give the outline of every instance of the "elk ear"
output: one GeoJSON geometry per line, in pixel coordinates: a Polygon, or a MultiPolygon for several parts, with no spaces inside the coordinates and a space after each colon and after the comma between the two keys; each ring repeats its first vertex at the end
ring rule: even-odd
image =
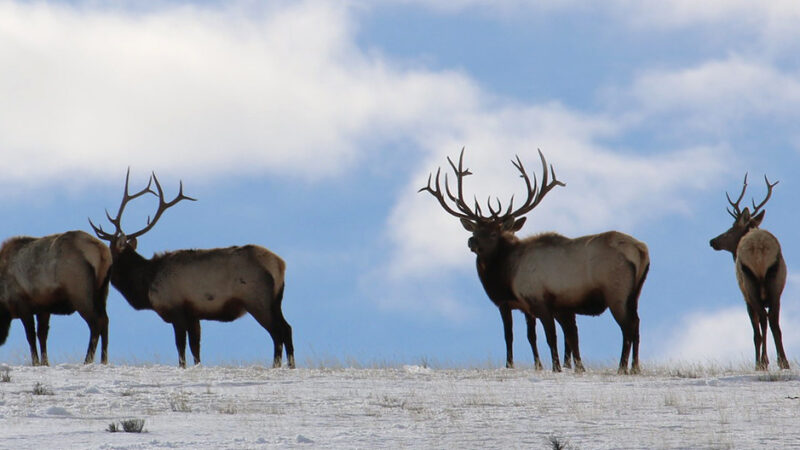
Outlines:
{"type": "Polygon", "coordinates": [[[509,217],[503,222],[502,226],[504,231],[515,232],[519,231],[523,226],[526,220],[526,217],[522,217],[516,220],[514,217],[509,217]]]}
{"type": "Polygon", "coordinates": [[[748,223],[748,228],[757,228],[761,223],[764,217],[765,213],[765,211],[761,211],[760,213],[750,219],[748,223]]]}
{"type": "Polygon", "coordinates": [[[462,218],[461,221],[462,226],[468,231],[473,233],[476,229],[476,224],[473,222],[467,219],[462,218]]]}
{"type": "Polygon", "coordinates": [[[135,251],[137,247],[138,242],[136,238],[132,238],[127,241],[127,244],[131,249],[135,251]]]}

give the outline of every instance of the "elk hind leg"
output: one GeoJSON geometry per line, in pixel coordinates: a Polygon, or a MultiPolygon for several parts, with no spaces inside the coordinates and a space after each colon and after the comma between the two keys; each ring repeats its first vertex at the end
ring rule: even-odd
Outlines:
{"type": "Polygon", "coordinates": [[[772,333],[778,357],[778,364],[781,369],[790,369],[790,365],[786,357],[782,341],[782,334],[779,323],[780,307],[778,304],[769,309],[768,315],[769,323],[772,333]]]}
{"type": "Polygon", "coordinates": [[[761,348],[762,334],[758,314],[752,306],[748,302],[747,307],[748,315],[750,319],[753,331],[753,338],[755,353],[755,370],[763,370],[766,368],[762,366],[761,355],[761,348]]]}
{"type": "Polygon", "coordinates": [[[558,321],[561,326],[564,333],[565,351],[565,367],[569,367],[567,354],[571,354],[575,364],[575,372],[580,373],[585,371],[581,358],[579,348],[579,340],[575,314],[571,313],[564,313],[556,316],[558,321]]]}
{"type": "Polygon", "coordinates": [[[190,349],[193,356],[194,362],[195,365],[200,364],[200,351],[201,329],[201,325],[199,319],[195,318],[187,318],[187,330],[190,349]]]}
{"type": "Polygon", "coordinates": [[[28,341],[31,355],[32,365],[37,367],[40,363],[38,352],[36,345],[36,335],[35,324],[33,315],[24,315],[20,317],[21,322],[22,321],[27,341],[28,341]]]}
{"type": "Polygon", "coordinates": [[[36,315],[37,325],[37,335],[39,342],[41,357],[40,365],[49,366],[49,362],[47,352],[47,346],[46,342],[48,337],[49,329],[49,325],[50,313],[41,313],[36,315]]]}
{"type": "Polygon", "coordinates": [[[553,315],[548,313],[543,315],[538,315],[543,326],[547,342],[551,352],[552,368],[553,372],[561,372],[561,367],[558,354],[557,337],[555,323],[553,315]]]}
{"type": "Polygon", "coordinates": [[[536,342],[536,335],[535,316],[525,313],[525,316],[527,328],[527,338],[532,350],[534,358],[534,364],[535,370],[542,370],[543,366],[540,359],[536,342]]]}

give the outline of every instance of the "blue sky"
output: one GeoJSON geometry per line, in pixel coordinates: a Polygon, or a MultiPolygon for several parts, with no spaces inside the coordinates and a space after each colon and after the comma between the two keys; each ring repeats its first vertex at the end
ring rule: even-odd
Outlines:
{"type": "MultiPolygon", "coordinates": [[[[74,229],[89,230],[87,216],[102,222],[104,209],[118,206],[126,168],[131,167],[133,184],[143,184],[152,169],[172,194],[182,179],[186,193],[199,200],[172,208],[152,231],[139,240],[140,253],[254,243],[268,247],[288,261],[284,314],[294,328],[297,362],[434,362],[445,365],[503,364],[504,348],[499,313],[482,292],[466,242],[468,234],[427,195],[416,193],[430,173],[465,146],[469,194],[507,198],[523,189],[510,161],[517,153],[531,170],[537,170],[539,147],[567,186],[554,190],[530,216],[520,236],[554,230],[571,237],[614,229],[628,233],[649,244],[652,266],[640,300],[643,360],[751,360],[752,335],[729,255],[712,251],[707,242],[730,226],[724,192],[738,193],[744,172],[751,173],[748,198],[764,196],[763,173],[778,181],[763,226],[780,238],[790,274],[783,298],[782,321],[788,357],[795,360],[800,350],[800,251],[797,172],[800,167],[800,70],[797,60],[800,8],[792,1],[660,2],[568,2],[387,0],[375,2],[64,2],[0,2],[0,183],[0,236],[43,235],[74,229]]],[[[177,362],[171,327],[151,312],[133,310],[113,288],[108,298],[111,362],[177,362]]],[[[232,323],[203,322],[202,356],[205,364],[269,362],[272,341],[249,315],[232,323]]],[[[617,360],[622,336],[609,314],[578,319],[584,360],[603,363],[617,360]]],[[[77,315],[52,319],[49,346],[52,363],[81,360],[89,331],[77,315]]],[[[20,322],[15,320],[0,360],[27,361],[27,347],[20,322]]],[[[516,360],[531,363],[522,316],[516,313],[516,360]]],[[[126,225],[139,227],[155,206],[144,201],[127,211],[126,225]]],[[[547,355],[541,327],[539,349],[547,355]]]]}

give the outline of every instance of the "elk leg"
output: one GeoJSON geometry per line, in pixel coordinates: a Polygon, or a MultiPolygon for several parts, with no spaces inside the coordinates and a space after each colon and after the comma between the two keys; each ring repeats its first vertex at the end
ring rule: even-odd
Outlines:
{"type": "Polygon", "coordinates": [[[95,317],[89,317],[86,321],[89,326],[90,332],[90,337],[88,346],[84,362],[84,364],[89,364],[93,363],[97,345],[102,331],[102,325],[99,320],[95,317]]]}
{"type": "Polygon", "coordinates": [[[755,370],[764,370],[761,364],[761,330],[759,321],[758,316],[753,307],[748,303],[747,308],[748,314],[750,318],[753,331],[753,337],[755,352],[755,370]]]}
{"type": "Polygon", "coordinates": [[[505,344],[506,344],[506,368],[513,368],[513,324],[512,311],[507,305],[503,304],[499,308],[503,324],[505,344]]]}
{"type": "Polygon", "coordinates": [[[295,363],[293,343],[292,336],[292,329],[281,313],[279,316],[280,321],[282,322],[283,328],[283,341],[285,345],[285,349],[287,358],[287,364],[290,369],[295,369],[295,363]]]}
{"type": "Polygon", "coordinates": [[[527,328],[527,338],[532,350],[534,358],[534,365],[536,370],[542,370],[543,366],[540,359],[536,342],[536,337],[535,316],[525,313],[525,316],[527,328]]]}
{"type": "Polygon", "coordinates": [[[20,319],[22,321],[26,336],[29,346],[31,354],[32,364],[34,366],[38,366],[40,363],[38,353],[36,346],[36,335],[34,319],[33,315],[23,315],[20,319]]]}
{"type": "MultiPolygon", "coordinates": [[[[579,348],[579,340],[575,314],[569,313],[565,313],[557,316],[557,320],[561,326],[564,333],[565,351],[566,355],[570,350],[575,363],[575,372],[580,373],[585,371],[584,367],[582,364],[579,348]]],[[[565,366],[569,367],[566,365],[567,358],[565,355],[565,366]]]]}
{"type": "Polygon", "coordinates": [[[49,366],[49,362],[47,354],[47,346],[46,342],[48,337],[50,313],[41,313],[36,316],[37,322],[37,332],[41,354],[41,365],[49,366]]]}
{"type": "Polygon", "coordinates": [[[778,357],[778,364],[781,369],[790,369],[789,363],[786,357],[782,342],[782,333],[780,329],[779,321],[780,309],[779,305],[776,305],[770,308],[768,317],[769,319],[769,325],[772,331],[778,357]]]}
{"type": "Polygon", "coordinates": [[[769,360],[767,352],[767,335],[768,319],[766,310],[764,308],[760,308],[758,311],[759,320],[761,329],[761,360],[764,371],[768,369],[769,360]]]}
{"type": "Polygon", "coordinates": [[[555,372],[561,372],[561,368],[558,354],[557,339],[555,323],[553,316],[549,313],[544,315],[537,314],[543,326],[547,342],[551,352],[552,366],[552,370],[555,372]]]}
{"type": "Polygon", "coordinates": [[[196,365],[200,363],[200,349],[201,327],[199,319],[194,318],[187,320],[188,324],[188,337],[190,349],[192,353],[194,360],[194,364],[196,365]]]}
{"type": "Polygon", "coordinates": [[[108,364],[108,329],[109,321],[108,317],[105,313],[99,318],[100,333],[100,337],[102,341],[101,348],[101,364],[108,364]]]}
{"type": "Polygon", "coordinates": [[[186,346],[186,340],[187,330],[185,325],[182,320],[174,320],[173,324],[175,339],[175,343],[177,348],[179,359],[179,368],[186,368],[185,352],[186,346]]]}

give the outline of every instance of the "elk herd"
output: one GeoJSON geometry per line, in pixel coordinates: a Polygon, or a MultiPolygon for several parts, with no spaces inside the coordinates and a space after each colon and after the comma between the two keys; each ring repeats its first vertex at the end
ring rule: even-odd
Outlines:
{"type": "MultiPolygon", "coordinates": [[[[38,238],[13,236],[0,246],[0,346],[7,340],[12,319],[20,318],[30,349],[32,365],[48,365],[47,348],[50,315],[79,313],[89,326],[90,336],[84,363],[93,363],[97,345],[101,340],[101,363],[107,363],[109,319],[105,307],[110,282],[135,310],[152,310],[173,327],[180,368],[184,367],[187,336],[195,365],[200,362],[201,320],[232,321],[248,312],[270,335],[274,344],[273,367],[280,367],[284,350],[289,368],[295,368],[292,329],[281,312],[286,264],[279,256],[258,245],[164,252],[147,259],[136,251],[138,239],[153,228],[165,211],[181,201],[195,201],[183,193],[182,182],[177,195],[168,202],[158,178],[152,173],[145,187],[131,194],[127,172],[123,196],[115,217],[105,211],[113,232],[88,220],[97,238],[78,230],[38,238]],[[142,229],[128,233],[122,230],[122,216],[129,202],[149,194],[158,198],[158,208],[142,229]]],[[[541,181],[531,177],[518,156],[512,162],[525,184],[526,199],[515,209],[513,195],[504,209],[500,199],[487,200],[485,213],[477,199],[470,205],[464,196],[464,178],[473,173],[464,167],[463,148],[457,162],[446,158],[453,173],[454,186],[440,168],[418,192],[427,192],[471,234],[466,245],[475,254],[478,276],[487,295],[501,313],[506,347],[506,367],[514,367],[512,310],[523,312],[536,369],[542,368],[536,344],[535,320],[542,322],[554,372],[562,370],[557,345],[556,321],[564,333],[564,366],[583,372],[576,315],[598,316],[608,309],[620,328],[623,338],[618,373],[639,373],[639,297],[651,264],[647,244],[617,230],[573,238],[550,232],[519,238],[516,234],[526,223],[526,218],[555,187],[565,187],[539,150],[542,169],[541,181]]],[[[732,252],[737,280],[753,327],[756,370],[767,370],[767,329],[771,329],[781,369],[789,369],[779,323],[780,299],[788,273],[777,237],[759,227],[775,185],[766,178],[767,196],[758,204],[740,208],[748,185],[745,174],[742,190],[735,202],[727,194],[733,226],[709,242],[713,249],[732,252]]]]}

